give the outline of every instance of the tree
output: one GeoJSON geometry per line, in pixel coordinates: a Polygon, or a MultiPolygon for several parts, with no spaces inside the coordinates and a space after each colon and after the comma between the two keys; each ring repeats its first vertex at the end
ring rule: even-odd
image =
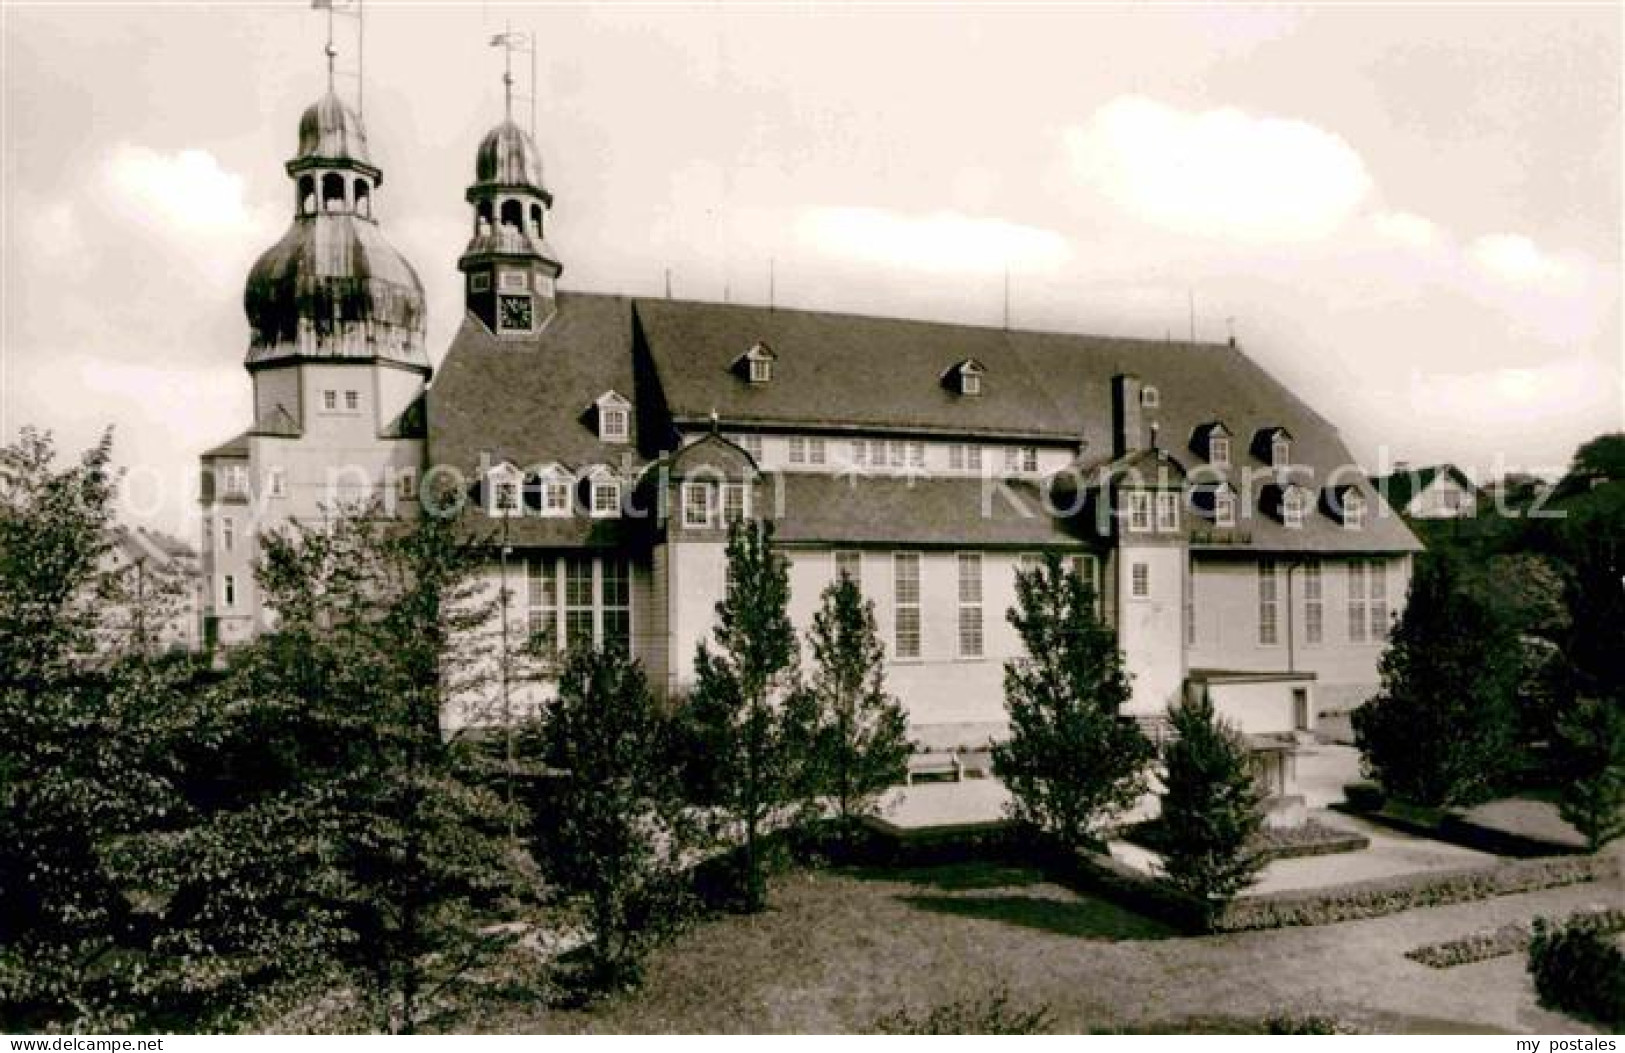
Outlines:
{"type": "Polygon", "coordinates": [[[1008,616],[1025,645],[1026,657],[1005,663],[1004,690],[1010,726],[1009,738],[993,748],[995,772],[1011,793],[1010,814],[1016,823],[1046,835],[1063,848],[1071,849],[1097,842],[1106,821],[1135,803],[1146,790],[1146,770],[1155,750],[1137,725],[1120,717],[1119,710],[1130,697],[1129,678],[1111,630],[1096,615],[1093,593],[1076,569],[1066,570],[1052,553],[1040,567],[1017,574],[1017,606],[1008,616]]]}
{"type": "Polygon", "coordinates": [[[742,840],[740,861],[743,907],[754,912],[766,905],[762,838],[772,823],[790,821],[800,786],[805,786],[804,745],[808,740],[807,696],[798,685],[798,641],[787,614],[789,591],[787,560],[772,547],[773,525],[746,521],[733,524],[727,541],[727,584],[724,598],[717,605],[712,645],[704,641],[697,648],[695,685],[684,714],[690,761],[704,768],[706,795],[734,825],[742,840]]]}
{"type": "Polygon", "coordinates": [[[243,993],[336,970],[355,987],[383,1030],[411,1032],[436,1013],[469,970],[511,937],[492,935],[483,922],[505,915],[532,890],[528,868],[507,832],[516,817],[479,777],[484,757],[464,731],[442,734],[442,715],[457,706],[478,725],[483,713],[467,704],[490,693],[493,603],[477,577],[483,548],[459,536],[455,521],[427,514],[408,525],[381,519],[369,508],[346,508],[321,523],[296,523],[265,536],[256,576],[277,628],[236,657],[228,689],[235,702],[229,738],[271,770],[229,789],[228,800],[179,840],[169,861],[169,950],[178,955],[196,947],[221,963],[207,1007],[229,1011],[243,993]]]}
{"type": "Polygon", "coordinates": [[[1168,882],[1216,911],[1255,880],[1265,861],[1252,847],[1263,825],[1262,792],[1253,776],[1247,743],[1235,728],[1218,717],[1210,699],[1205,696],[1185,698],[1169,708],[1170,738],[1163,750],[1164,767],[1160,827],[1163,867],[1168,882]]]}
{"type": "Polygon", "coordinates": [[[153,660],[126,635],[107,633],[102,614],[119,589],[105,569],[118,477],[111,465],[111,436],[106,435],[74,464],[60,468],[50,435],[25,427],[16,442],[0,449],[0,1028],[12,1031],[62,1029],[108,1031],[136,1024],[146,1007],[140,965],[153,919],[132,870],[144,843],[179,808],[174,758],[190,722],[191,682],[197,671],[189,661],[153,660]]]}
{"type": "Polygon", "coordinates": [[[1516,721],[1514,701],[1521,670],[1517,640],[1481,601],[1461,587],[1457,562],[1447,558],[1419,559],[1404,613],[1391,635],[1380,664],[1380,694],[1353,713],[1354,728],[1364,767],[1390,794],[1425,806],[1466,805],[1485,800],[1502,785],[1514,748],[1516,721]]]}
{"type": "Polygon", "coordinates": [[[1618,699],[1583,699],[1559,723],[1558,762],[1562,779],[1560,816],[1586,837],[1590,851],[1597,852],[1615,838],[1625,837],[1625,703],[1618,699]]]}
{"type": "Polygon", "coordinates": [[[858,585],[849,576],[839,575],[825,590],[808,637],[815,668],[808,688],[815,709],[812,744],[815,791],[834,800],[842,837],[850,837],[856,819],[874,812],[881,791],[905,779],[911,744],[907,737],[907,720],[899,701],[885,690],[884,649],[877,632],[873,604],[863,598],[858,585]]]}
{"type": "Polygon", "coordinates": [[[649,690],[642,666],[619,649],[573,648],[562,661],[557,698],[547,706],[538,725],[525,737],[534,738],[537,758],[547,769],[536,811],[548,814],[542,854],[550,878],[586,898],[592,933],[592,981],[601,988],[637,980],[646,946],[673,921],[683,854],[690,840],[675,772],[670,761],[665,720],[649,690]]]}

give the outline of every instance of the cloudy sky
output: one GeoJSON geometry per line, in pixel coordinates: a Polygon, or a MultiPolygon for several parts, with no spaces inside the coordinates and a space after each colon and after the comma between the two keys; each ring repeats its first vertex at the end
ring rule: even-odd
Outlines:
{"type": "MultiPolygon", "coordinates": [[[[365,117],[386,180],[376,202],[388,236],[415,263],[430,293],[430,353],[438,360],[461,311],[455,262],[469,230],[463,197],[477,140],[501,115],[500,54],[486,42],[508,20],[540,37],[537,135],[556,202],[550,240],[566,263],[565,288],[659,295],[667,267],[677,297],[765,301],[772,259],[779,304],[999,325],[1008,269],[1013,326],[1181,339],[1189,333],[1192,299],[1199,339],[1223,339],[1231,327],[1245,348],[1338,425],[1359,459],[1559,468],[1584,438],[1622,426],[1620,13],[1617,6],[1024,7],[549,7],[368,4],[365,117]]],[[[29,7],[7,3],[3,18],[3,330],[0,334],[0,435],[35,422],[77,447],[113,422],[121,461],[135,470],[133,499],[162,525],[186,528],[197,452],[240,431],[250,416],[241,285],[252,260],[287,227],[294,199],[280,165],[294,150],[299,112],[323,90],[323,19],[304,5],[29,7]]]]}

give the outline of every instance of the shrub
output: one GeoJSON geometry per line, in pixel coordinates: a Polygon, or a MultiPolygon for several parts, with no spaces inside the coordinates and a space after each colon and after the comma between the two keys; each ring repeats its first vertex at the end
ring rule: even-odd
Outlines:
{"type": "Polygon", "coordinates": [[[1355,810],[1365,812],[1374,812],[1382,810],[1386,802],[1386,795],[1381,785],[1370,781],[1363,781],[1345,785],[1344,792],[1346,801],[1349,807],[1355,810]]]}
{"type": "Polygon", "coordinates": [[[1050,1033],[1053,1027],[1053,1018],[1047,1006],[1041,1005],[1033,1009],[1012,1006],[1008,990],[1002,988],[986,998],[965,998],[937,1005],[921,1015],[900,1010],[877,1019],[870,1030],[874,1033],[893,1035],[1033,1035],[1050,1033]]]}
{"type": "MultiPolygon", "coordinates": [[[[1530,923],[1514,922],[1494,929],[1481,931],[1462,938],[1420,946],[1406,953],[1406,957],[1433,968],[1446,968],[1490,959],[1518,952],[1529,945],[1532,930],[1530,923]]],[[[1605,934],[1625,932],[1625,911],[1614,909],[1591,909],[1571,914],[1566,924],[1569,929],[1605,934]]]]}
{"type": "Polygon", "coordinates": [[[1536,919],[1529,952],[1529,969],[1542,1003],[1550,1007],[1593,1019],[1611,1028],[1625,1026],[1625,955],[1611,939],[1594,931],[1571,925],[1552,925],[1544,919],[1536,919]]]}
{"type": "Polygon", "coordinates": [[[1564,783],[1559,805],[1560,815],[1587,839],[1587,845],[1594,853],[1612,840],[1625,835],[1625,699],[1585,699],[1559,721],[1559,762],[1564,783]]]}

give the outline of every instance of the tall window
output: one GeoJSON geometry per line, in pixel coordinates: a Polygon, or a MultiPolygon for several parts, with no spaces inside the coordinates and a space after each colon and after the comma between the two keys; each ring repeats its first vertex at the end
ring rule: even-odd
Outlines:
{"type": "Polygon", "coordinates": [[[323,406],[323,410],[331,412],[337,410],[337,390],[327,389],[322,392],[323,406]]]}
{"type": "Polygon", "coordinates": [[[345,393],[345,409],[350,412],[358,411],[359,407],[359,395],[358,391],[348,389],[345,393]]]}
{"type": "Polygon", "coordinates": [[[1155,495],[1156,529],[1160,532],[1173,532],[1178,529],[1179,521],[1178,515],[1179,493],[1172,491],[1158,491],[1155,495]]]}
{"type": "Polygon", "coordinates": [[[959,654],[963,657],[982,657],[984,649],[982,559],[979,553],[961,553],[958,557],[958,636],[959,654]]]}
{"type": "Polygon", "coordinates": [[[576,556],[565,559],[564,599],[565,603],[565,631],[564,646],[571,647],[581,644],[591,644],[594,640],[593,575],[593,558],[589,556],[576,556]]]}
{"type": "Polygon", "coordinates": [[[520,499],[520,488],[518,482],[512,478],[504,476],[495,481],[492,493],[492,515],[510,515],[519,511],[520,499]]]}
{"type": "Polygon", "coordinates": [[[895,553],[894,560],[895,631],[894,651],[897,658],[918,658],[921,653],[920,568],[921,556],[917,553],[895,553]]]}
{"type": "Polygon", "coordinates": [[[1005,471],[1013,473],[1035,473],[1038,469],[1037,451],[1035,447],[1026,446],[1024,447],[1008,447],[1005,451],[1005,471]]]}
{"type": "Polygon", "coordinates": [[[982,388],[982,379],[980,374],[972,370],[964,370],[961,374],[960,382],[962,395],[977,396],[981,394],[982,388]]]}
{"type": "Polygon", "coordinates": [[[1350,642],[1360,643],[1366,641],[1369,610],[1367,595],[1367,566],[1365,560],[1351,560],[1347,567],[1347,613],[1348,635],[1350,642]]]}
{"type": "Polygon", "coordinates": [[[705,527],[711,524],[713,517],[714,486],[704,482],[688,482],[683,485],[683,522],[686,527],[705,527]]]}
{"type": "Polygon", "coordinates": [[[417,496],[417,476],[416,469],[408,467],[400,470],[397,476],[397,488],[398,496],[403,500],[415,500],[417,496]]]}
{"type": "Polygon", "coordinates": [[[248,493],[248,487],[249,475],[247,467],[242,465],[230,465],[225,472],[225,488],[227,496],[238,497],[246,497],[248,493]]]}
{"type": "Polygon", "coordinates": [[[267,488],[271,498],[281,498],[285,496],[285,469],[281,467],[273,467],[268,470],[267,477],[267,488]]]}
{"type": "Polygon", "coordinates": [[[835,556],[835,567],[837,579],[844,577],[856,584],[861,586],[861,554],[856,551],[836,551],[835,556]]]}
{"type": "Polygon", "coordinates": [[[807,453],[808,463],[815,465],[826,465],[826,443],[823,437],[809,437],[807,441],[807,453]]]}
{"type": "Polygon", "coordinates": [[[1259,644],[1271,646],[1279,644],[1279,588],[1277,564],[1273,560],[1260,559],[1258,568],[1259,644]]]}
{"type": "Polygon", "coordinates": [[[1214,494],[1214,517],[1215,525],[1224,528],[1233,528],[1236,522],[1235,505],[1235,494],[1226,486],[1221,486],[1214,494]]]}
{"type": "Polygon", "coordinates": [[[594,480],[591,487],[592,505],[592,515],[598,517],[610,517],[619,514],[621,492],[620,483],[613,479],[600,478],[594,480]]]}
{"type": "Polygon", "coordinates": [[[222,601],[224,607],[231,608],[235,606],[236,595],[235,576],[228,574],[223,577],[222,588],[222,601]]]}
{"type": "Polygon", "coordinates": [[[921,469],[925,464],[925,445],[920,442],[909,442],[907,446],[907,464],[908,468],[921,469]]]}
{"type": "Polygon", "coordinates": [[[953,443],[948,446],[948,461],[950,470],[957,471],[981,472],[983,467],[982,447],[977,444],[953,443]]]}
{"type": "Polygon", "coordinates": [[[1389,627],[1389,617],[1387,597],[1387,586],[1385,568],[1382,562],[1375,560],[1367,562],[1367,581],[1369,601],[1369,635],[1372,642],[1382,642],[1386,640],[1389,627]]]}
{"type": "Polygon", "coordinates": [[[748,490],[746,484],[729,482],[723,485],[723,516],[726,523],[742,522],[749,515],[748,502],[748,490]]]}
{"type": "Polygon", "coordinates": [[[752,384],[765,384],[771,381],[772,373],[772,362],[764,358],[752,358],[749,363],[749,379],[752,384]]]}
{"type": "Polygon", "coordinates": [[[1277,468],[1290,466],[1291,460],[1291,441],[1284,436],[1278,434],[1271,442],[1271,460],[1272,466],[1277,468]]]}
{"type": "Polygon", "coordinates": [[[629,567],[624,559],[605,558],[601,567],[602,642],[607,647],[624,651],[630,648],[631,621],[629,567]]]}
{"type": "Polygon", "coordinates": [[[622,443],[629,440],[629,410],[622,406],[605,405],[600,407],[601,439],[606,442],[622,443]]]}
{"type": "Polygon", "coordinates": [[[790,464],[798,465],[807,463],[807,445],[806,440],[803,436],[793,435],[788,438],[788,460],[790,464]]]}
{"type": "Polygon", "coordinates": [[[1294,486],[1287,488],[1282,495],[1282,518],[1285,526],[1293,528],[1301,527],[1304,521],[1306,501],[1305,493],[1301,488],[1294,486]]]}
{"type": "Polygon", "coordinates": [[[737,444],[749,454],[753,460],[760,464],[763,454],[763,438],[758,434],[744,434],[736,436],[737,444]]]}
{"type": "Polygon", "coordinates": [[[865,440],[859,439],[852,442],[851,455],[851,464],[856,467],[861,467],[867,465],[867,452],[868,448],[865,440]]]}
{"type": "Polygon", "coordinates": [[[1350,490],[1345,492],[1343,499],[1343,518],[1345,527],[1352,529],[1359,529],[1365,525],[1367,507],[1364,498],[1358,492],[1350,490]]]}
{"type": "Polygon", "coordinates": [[[907,444],[900,440],[892,440],[887,443],[890,467],[900,468],[905,466],[906,448],[907,444]]]}
{"type": "Polygon", "coordinates": [[[559,478],[544,478],[541,486],[542,508],[544,516],[565,516],[570,513],[571,497],[571,487],[569,482],[559,478]]]}
{"type": "Polygon", "coordinates": [[[1303,565],[1303,589],[1305,608],[1305,641],[1309,644],[1321,644],[1324,638],[1324,613],[1322,568],[1319,560],[1308,560],[1303,565]]]}
{"type": "Polygon", "coordinates": [[[558,641],[558,597],[557,560],[551,557],[528,560],[527,575],[527,633],[547,651],[557,650],[558,641]]]}
{"type": "Polygon", "coordinates": [[[1150,597],[1150,568],[1148,563],[1142,562],[1134,562],[1131,566],[1131,597],[1137,599],[1145,599],[1150,597]]]}
{"type": "Polygon", "coordinates": [[[1231,452],[1230,437],[1216,434],[1209,437],[1208,459],[1211,464],[1217,467],[1225,467],[1230,464],[1231,452]]]}
{"type": "Polygon", "coordinates": [[[230,552],[234,550],[235,534],[235,522],[233,517],[227,516],[221,518],[222,547],[225,552],[230,552]]]}
{"type": "Polygon", "coordinates": [[[1129,515],[1129,525],[1131,530],[1137,532],[1150,531],[1152,523],[1151,508],[1152,498],[1150,493],[1146,491],[1129,491],[1127,495],[1129,515]]]}

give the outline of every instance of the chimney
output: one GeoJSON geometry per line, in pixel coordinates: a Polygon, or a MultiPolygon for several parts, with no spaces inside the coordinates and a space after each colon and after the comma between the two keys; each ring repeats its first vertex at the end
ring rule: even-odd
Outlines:
{"type": "Polygon", "coordinates": [[[1131,374],[1117,374],[1112,381],[1113,425],[1113,456],[1120,456],[1144,448],[1141,395],[1142,384],[1139,378],[1131,374]]]}

